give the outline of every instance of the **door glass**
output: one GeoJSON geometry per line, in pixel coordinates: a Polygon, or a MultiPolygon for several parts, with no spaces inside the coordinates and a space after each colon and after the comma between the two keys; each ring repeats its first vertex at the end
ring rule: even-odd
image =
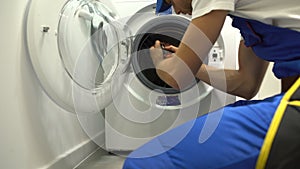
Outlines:
{"type": "Polygon", "coordinates": [[[102,3],[100,1],[80,0],[82,1],[74,0],[67,3],[61,12],[58,29],[58,49],[65,68],[70,77],[80,86],[87,89],[99,89],[109,81],[116,70],[122,57],[126,59],[131,41],[126,37],[130,37],[130,33],[126,31],[125,26],[118,23],[116,14],[102,3]]]}
{"type": "Polygon", "coordinates": [[[28,53],[35,73],[42,87],[48,96],[60,106],[70,112],[98,112],[106,107],[112,100],[112,88],[117,94],[120,84],[123,83],[124,70],[128,67],[131,50],[132,36],[126,24],[122,23],[118,17],[111,2],[106,0],[70,0],[66,1],[58,0],[33,0],[29,2],[26,14],[25,36],[28,53]]]}

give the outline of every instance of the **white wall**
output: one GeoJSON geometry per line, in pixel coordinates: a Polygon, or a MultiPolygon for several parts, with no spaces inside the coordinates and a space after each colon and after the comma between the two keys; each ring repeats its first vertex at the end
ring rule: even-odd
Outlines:
{"type": "Polygon", "coordinates": [[[268,68],[267,72],[263,81],[260,89],[257,95],[258,99],[263,99],[267,97],[274,96],[272,95],[279,94],[281,91],[281,84],[280,80],[275,77],[272,71],[273,65],[273,63],[271,63],[268,68]]]}
{"type": "Polygon", "coordinates": [[[75,114],[70,113],[63,110],[50,100],[40,87],[32,69],[26,52],[23,40],[23,17],[26,7],[27,1],[15,0],[2,0],[0,7],[0,19],[1,23],[0,32],[0,75],[1,79],[0,84],[0,135],[0,168],[5,169],[24,169],[47,168],[53,168],[66,169],[71,168],[79,161],[96,148],[95,144],[86,136],[79,123],[75,114]]]}

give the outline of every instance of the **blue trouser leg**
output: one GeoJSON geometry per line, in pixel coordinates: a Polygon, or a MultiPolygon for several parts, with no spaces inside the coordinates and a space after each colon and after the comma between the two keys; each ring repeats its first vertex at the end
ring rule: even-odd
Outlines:
{"type": "Polygon", "coordinates": [[[155,138],[130,154],[125,161],[123,169],[254,169],[264,138],[277,107],[282,97],[282,94],[260,101],[240,101],[225,107],[209,114],[188,122],[155,138]],[[213,133],[205,140],[199,141],[199,137],[204,125],[209,116],[215,115],[222,115],[213,133]],[[183,133],[187,133],[182,138],[176,137],[183,133]]]}

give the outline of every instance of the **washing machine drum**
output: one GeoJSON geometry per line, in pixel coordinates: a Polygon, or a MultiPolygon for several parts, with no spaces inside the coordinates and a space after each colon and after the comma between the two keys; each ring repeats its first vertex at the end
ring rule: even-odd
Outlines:
{"type": "Polygon", "coordinates": [[[160,40],[162,42],[167,42],[173,45],[178,45],[180,41],[170,37],[164,35],[151,33],[147,33],[139,36],[142,36],[140,40],[140,42],[135,41],[137,42],[134,43],[139,44],[136,51],[137,52],[134,58],[133,67],[134,67],[136,72],[137,72],[137,76],[140,80],[145,85],[151,89],[163,89],[161,90],[167,93],[175,92],[173,93],[178,92],[171,87],[159,78],[154,67],[150,54],[148,49],[154,44],[156,40],[160,40]]]}
{"type": "MultiPolygon", "coordinates": [[[[156,72],[156,70],[154,66],[149,52],[149,48],[154,45],[155,41],[158,40],[164,43],[175,46],[179,46],[181,40],[186,30],[189,23],[188,19],[180,16],[168,15],[163,15],[152,19],[143,25],[138,31],[135,36],[132,53],[132,65],[135,72],[140,81],[147,87],[152,90],[160,91],[166,94],[174,94],[182,92],[189,89],[192,85],[187,87],[180,91],[173,88],[160,79],[156,72]]],[[[164,54],[171,51],[163,50],[164,54]]]]}
{"type": "MultiPolygon", "coordinates": [[[[190,88],[196,84],[192,84],[181,91],[174,89],[160,79],[156,72],[149,52],[149,48],[154,45],[155,41],[158,40],[164,43],[175,46],[179,46],[181,40],[187,28],[189,23],[189,19],[180,16],[168,15],[163,15],[152,19],[146,23],[140,28],[135,36],[132,53],[132,65],[137,76],[142,83],[146,86],[152,90],[160,91],[166,94],[174,94],[182,92],[190,88]]],[[[163,50],[163,53],[167,53],[171,51],[163,50]]],[[[196,83],[200,80],[195,79],[196,83]]]]}

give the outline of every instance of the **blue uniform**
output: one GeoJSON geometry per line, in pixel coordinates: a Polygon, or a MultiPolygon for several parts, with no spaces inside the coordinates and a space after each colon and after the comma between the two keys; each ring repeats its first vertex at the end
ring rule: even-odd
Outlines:
{"type": "MultiPolygon", "coordinates": [[[[208,114],[188,122],[150,141],[129,155],[124,164],[124,169],[254,169],[270,125],[277,108],[284,94],[283,93],[266,99],[257,101],[239,101],[209,114],[209,116],[218,115],[222,111],[222,116],[218,126],[210,137],[203,142],[199,138],[208,114]],[[192,125],[193,126],[182,140],[177,144],[173,146],[174,139],[178,133],[185,132],[187,127],[192,125]]],[[[280,28],[252,20],[236,17],[233,16],[233,26],[239,28],[245,41],[245,45],[252,47],[256,55],[264,59],[275,63],[273,71],[278,78],[300,75],[300,33],[289,29],[280,28]]]]}
{"type": "Polygon", "coordinates": [[[233,16],[233,21],[232,25],[240,30],[241,34],[245,41],[245,45],[252,48],[256,55],[260,57],[265,60],[269,61],[274,62],[273,70],[274,74],[277,78],[281,78],[298,75],[300,74],[300,32],[299,32],[285,28],[276,27],[271,25],[269,25],[253,20],[233,16]]]}
{"type": "Polygon", "coordinates": [[[218,126],[211,136],[204,142],[199,142],[199,137],[207,117],[207,115],[202,116],[193,121],[193,120],[158,137],[133,152],[126,160],[124,165],[124,169],[220,169],[251,169],[255,168],[256,161],[260,152],[261,145],[263,144],[264,138],[275,111],[283,95],[278,95],[262,101],[240,101],[234,104],[228,106],[211,113],[220,114],[222,110],[223,114],[218,126]],[[194,125],[193,126],[187,135],[175,146],[171,145],[177,133],[185,132],[190,125],[194,125]],[[164,153],[157,154],[162,151],[164,153]]]}

